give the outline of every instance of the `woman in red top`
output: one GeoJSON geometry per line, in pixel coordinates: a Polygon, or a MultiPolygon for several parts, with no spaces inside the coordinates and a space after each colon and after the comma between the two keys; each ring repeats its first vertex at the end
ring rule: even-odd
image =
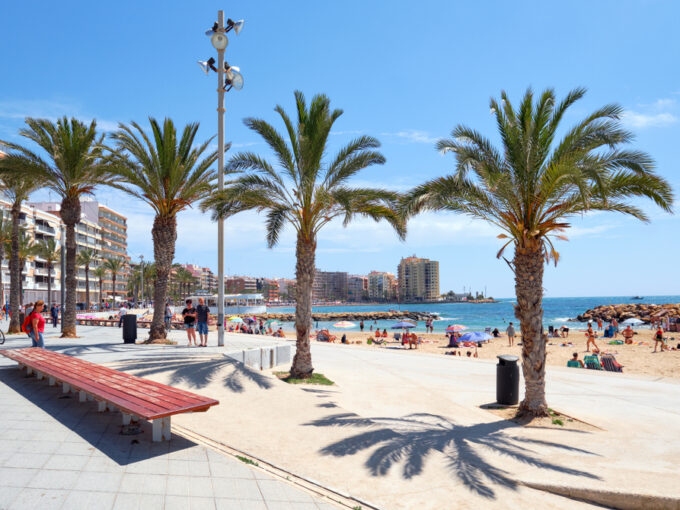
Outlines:
{"type": "Polygon", "coordinates": [[[42,300],[38,300],[35,304],[33,310],[29,316],[31,321],[31,330],[29,334],[32,341],[32,347],[39,347],[44,348],[43,331],[44,333],[45,320],[42,314],[44,307],[44,303],[42,300]]]}
{"type": "Polygon", "coordinates": [[[662,328],[660,324],[655,334],[655,342],[654,351],[652,352],[656,353],[657,351],[657,347],[660,342],[661,346],[660,350],[663,351],[665,346],[664,342],[663,333],[664,333],[662,328]]]}

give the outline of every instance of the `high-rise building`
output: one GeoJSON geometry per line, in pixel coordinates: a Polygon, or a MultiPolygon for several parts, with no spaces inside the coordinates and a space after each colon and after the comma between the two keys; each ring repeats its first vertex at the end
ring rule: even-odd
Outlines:
{"type": "Polygon", "coordinates": [[[439,289],[439,262],[418,258],[414,256],[401,259],[398,268],[398,277],[399,295],[401,300],[406,302],[411,301],[433,301],[438,300],[440,296],[439,289]]]}
{"type": "Polygon", "coordinates": [[[317,271],[313,283],[313,301],[346,301],[348,297],[348,272],[329,272],[317,271]]]}
{"type": "MultiPolygon", "coordinates": [[[[81,204],[81,221],[75,226],[76,234],[76,242],[78,251],[85,249],[93,250],[98,260],[90,268],[90,301],[95,303],[105,299],[123,300],[127,294],[127,284],[129,276],[129,266],[130,258],[127,254],[127,221],[125,217],[107,206],[91,199],[82,199],[81,204]],[[105,258],[116,258],[125,261],[122,271],[116,275],[116,288],[113,289],[112,276],[108,273],[102,283],[103,296],[98,296],[99,282],[92,274],[92,270],[102,263],[105,258]]],[[[61,202],[37,202],[28,204],[38,210],[60,216],[61,202]]],[[[86,296],[86,280],[84,268],[79,267],[77,274],[77,302],[84,303],[86,296]]]]}
{"type": "Polygon", "coordinates": [[[368,277],[361,275],[349,275],[348,280],[348,301],[355,302],[359,302],[363,300],[368,297],[368,277]]]}
{"type": "Polygon", "coordinates": [[[217,291],[217,279],[209,267],[202,267],[192,264],[181,264],[181,266],[192,274],[197,280],[198,289],[206,291],[215,292],[217,291]]]}
{"type": "Polygon", "coordinates": [[[394,284],[396,280],[394,274],[385,272],[373,271],[368,274],[368,297],[373,300],[383,301],[384,300],[392,300],[396,298],[396,295],[394,291],[394,284]]]}
{"type": "Polygon", "coordinates": [[[225,292],[230,294],[257,293],[257,281],[255,278],[244,276],[225,276],[225,292]]]}
{"type": "Polygon", "coordinates": [[[295,301],[296,297],[296,281],[297,280],[293,279],[280,278],[276,280],[279,286],[279,296],[280,300],[285,301],[295,301]]]}
{"type": "Polygon", "coordinates": [[[279,284],[276,280],[264,278],[262,284],[262,292],[264,299],[270,302],[274,302],[279,301],[279,295],[280,291],[279,284]]]}

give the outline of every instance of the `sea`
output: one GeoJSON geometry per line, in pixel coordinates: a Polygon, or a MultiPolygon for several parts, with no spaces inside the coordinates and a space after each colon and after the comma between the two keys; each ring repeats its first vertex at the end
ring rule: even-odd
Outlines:
{"type": "MultiPolygon", "coordinates": [[[[402,310],[437,313],[441,319],[434,321],[434,332],[444,332],[449,325],[458,324],[465,326],[470,331],[482,331],[488,327],[504,330],[510,321],[518,323],[514,315],[514,306],[516,302],[513,298],[501,299],[494,303],[463,303],[411,304],[318,306],[313,307],[313,312],[339,312],[354,313],[395,310],[402,310]]],[[[645,296],[641,299],[633,299],[629,296],[621,297],[612,296],[594,297],[568,297],[562,298],[552,297],[543,299],[544,317],[543,323],[545,328],[549,326],[585,327],[584,323],[570,320],[590,309],[602,305],[632,303],[655,304],[680,303],[680,296],[645,296]]],[[[354,326],[349,328],[337,328],[333,326],[336,322],[317,321],[314,325],[316,329],[327,329],[335,331],[359,331],[359,321],[354,321],[354,326]]],[[[380,329],[390,330],[396,321],[365,321],[364,331],[380,329]]],[[[294,313],[294,307],[276,307],[268,309],[271,313],[294,313]]],[[[410,321],[416,324],[414,331],[425,331],[425,321],[410,321]]],[[[293,323],[281,323],[281,327],[286,331],[295,329],[293,323]]]]}

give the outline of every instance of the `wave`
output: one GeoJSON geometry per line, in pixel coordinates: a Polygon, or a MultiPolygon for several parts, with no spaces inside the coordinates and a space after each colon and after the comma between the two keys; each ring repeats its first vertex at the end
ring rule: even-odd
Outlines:
{"type": "Polygon", "coordinates": [[[553,319],[554,321],[567,322],[571,320],[571,318],[569,317],[558,317],[553,319]]]}
{"type": "Polygon", "coordinates": [[[438,321],[450,321],[459,320],[459,318],[455,317],[441,317],[433,320],[438,321]]]}

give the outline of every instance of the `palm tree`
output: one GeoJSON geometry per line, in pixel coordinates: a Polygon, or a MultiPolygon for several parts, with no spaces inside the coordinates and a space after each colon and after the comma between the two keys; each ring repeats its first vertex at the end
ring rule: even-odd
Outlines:
{"type": "Polygon", "coordinates": [[[98,279],[99,295],[99,305],[98,309],[101,310],[104,301],[103,290],[103,281],[105,278],[107,273],[107,269],[102,265],[98,265],[92,272],[93,276],[98,279]]]}
{"type": "Polygon", "coordinates": [[[643,211],[631,203],[631,199],[648,198],[666,211],[671,211],[673,196],[669,184],[653,172],[654,162],[646,153],[619,148],[633,139],[632,135],[621,128],[619,120],[623,110],[619,105],[607,105],[597,110],[568,130],[558,143],[555,138],[560,122],[568,108],[586,93],[580,88],[572,91],[558,104],[553,90],[548,89],[535,101],[531,89],[527,90],[519,107],[514,109],[504,91],[501,95],[501,103],[491,99],[491,111],[495,116],[502,144],[500,151],[478,132],[462,125],[455,127],[449,139],[441,139],[436,146],[441,153],[453,152],[457,160],[456,170],[452,175],[435,179],[416,187],[404,202],[406,216],[425,210],[445,210],[459,212],[490,222],[504,232],[498,238],[507,239],[497,256],[509,245],[514,246],[514,259],[507,262],[514,274],[516,298],[515,315],[520,323],[522,339],[522,365],[525,382],[525,399],[520,403],[519,413],[534,416],[546,415],[548,411],[545,395],[546,337],[543,332],[543,309],[542,304],[544,263],[553,260],[556,265],[560,258],[551,238],[567,239],[561,233],[570,227],[569,218],[594,210],[621,212],[643,221],[649,220],[643,211]]]}
{"type": "Polygon", "coordinates": [[[89,276],[90,265],[96,261],[96,253],[93,249],[85,248],[79,251],[77,255],[76,262],[77,266],[84,268],[86,283],[86,309],[89,310],[91,304],[90,299],[89,276]]]}
{"type": "Polygon", "coordinates": [[[60,259],[61,255],[61,251],[53,237],[49,237],[38,242],[36,246],[36,255],[45,260],[45,262],[48,274],[47,287],[47,292],[48,298],[46,302],[46,306],[48,309],[52,300],[52,296],[51,292],[52,286],[52,280],[51,276],[54,263],[60,259]]]}
{"type": "MultiPolygon", "coordinates": [[[[13,308],[12,310],[19,310],[23,303],[23,273],[27,262],[39,254],[39,246],[34,243],[34,242],[24,229],[20,229],[19,233],[17,251],[17,265],[19,269],[18,288],[18,301],[17,308],[13,308]]],[[[14,242],[10,241],[9,245],[5,245],[5,249],[11,249],[14,242]]],[[[15,315],[14,311],[11,315],[15,315]]]]}
{"type": "Polygon", "coordinates": [[[21,327],[18,311],[23,298],[22,289],[22,273],[24,266],[20,262],[19,250],[20,246],[20,219],[22,203],[27,199],[31,193],[42,187],[43,181],[39,176],[33,176],[24,172],[24,155],[16,146],[0,141],[0,145],[6,145],[13,150],[0,159],[0,185],[5,193],[9,197],[11,204],[11,241],[10,246],[7,250],[10,254],[9,264],[10,274],[10,301],[11,319],[7,333],[21,333],[21,327]]]}
{"type": "Polygon", "coordinates": [[[153,138],[149,138],[142,128],[134,121],[129,127],[120,123],[119,130],[111,136],[116,142],[116,148],[112,151],[110,160],[114,163],[116,172],[123,183],[117,187],[150,205],[155,213],[152,235],[154,246],[154,258],[156,271],[154,290],[154,314],[149,333],[149,340],[165,338],[164,311],[168,287],[168,279],[174,257],[177,232],[177,214],[206,197],[212,189],[211,183],[218,173],[210,168],[217,158],[217,153],[213,152],[201,159],[211,140],[194,147],[194,142],[199,123],[188,124],[183,130],[181,138],[177,140],[177,130],[171,119],[166,119],[161,127],[155,119],[149,118],[153,138]]]}
{"type": "Polygon", "coordinates": [[[55,123],[46,119],[26,118],[27,127],[20,130],[19,134],[36,143],[48,156],[50,160],[44,160],[36,154],[20,146],[3,142],[17,152],[13,166],[26,174],[44,180],[45,185],[61,197],[60,216],[66,227],[66,292],[65,307],[63,311],[63,324],[62,337],[76,337],[76,296],[77,286],[76,255],[77,251],[75,225],[80,221],[81,213],[80,197],[92,193],[96,186],[110,183],[112,178],[107,166],[101,157],[103,135],[97,138],[96,129],[96,122],[92,121],[89,126],[74,118],[70,119],[64,117],[55,123]]]}
{"type": "Polygon", "coordinates": [[[291,377],[309,378],[313,371],[309,341],[310,326],[312,322],[311,310],[312,288],[315,271],[315,257],[318,233],[325,225],[337,218],[341,218],[346,226],[356,214],[377,220],[386,219],[402,237],[405,233],[403,223],[393,207],[399,195],[381,189],[355,188],[349,186],[348,180],[369,165],[385,163],[385,158],[375,149],[381,145],[374,137],[364,136],[356,138],[338,152],[334,159],[326,163],[323,161],[329,134],[335,120],[342,114],[342,110],[330,110],[330,99],[323,95],[315,95],[308,106],[303,94],[296,90],[297,125],[294,124],[281,106],[274,108],[285,124],[288,141],[270,124],[261,119],[247,118],[245,124],[262,137],[277,157],[278,170],[262,156],[248,152],[240,153],[231,158],[227,168],[232,171],[252,171],[239,177],[222,193],[215,193],[203,203],[203,209],[212,209],[215,217],[227,217],[247,209],[266,211],[267,243],[271,247],[277,244],[281,232],[285,225],[291,225],[296,230],[296,276],[297,280],[296,317],[297,348],[291,369],[291,377]]]}
{"type": "Polygon", "coordinates": [[[0,308],[5,304],[5,299],[4,286],[2,278],[3,273],[2,268],[2,264],[5,254],[5,245],[11,242],[12,228],[11,223],[6,221],[4,214],[4,211],[0,211],[0,308]]]}
{"type": "Polygon", "coordinates": [[[104,260],[103,267],[111,273],[112,281],[112,288],[114,304],[115,304],[116,290],[116,282],[117,276],[124,268],[126,264],[125,260],[118,258],[113,258],[109,257],[104,260]]]}
{"type": "Polygon", "coordinates": [[[196,280],[192,273],[185,268],[179,267],[176,272],[174,278],[177,283],[178,287],[178,297],[186,297],[186,296],[191,293],[191,289],[196,280]]]}

